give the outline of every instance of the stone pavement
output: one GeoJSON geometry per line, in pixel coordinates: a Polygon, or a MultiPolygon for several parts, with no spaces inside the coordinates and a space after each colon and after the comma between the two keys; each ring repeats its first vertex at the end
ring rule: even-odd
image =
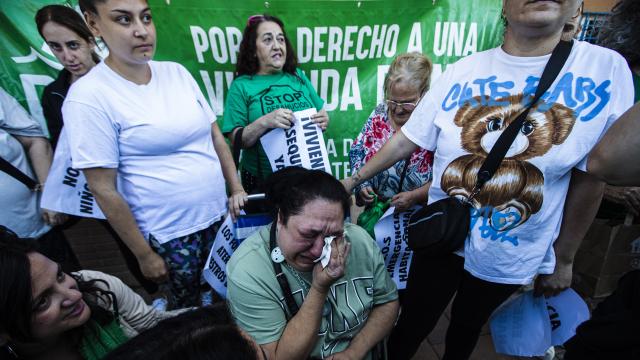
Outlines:
{"type": "MultiPolygon", "coordinates": [[[[440,360],[444,353],[444,348],[445,334],[449,323],[450,313],[450,307],[445,312],[441,317],[435,328],[429,336],[424,340],[415,356],[411,360],[440,360]]],[[[498,360],[521,359],[521,358],[506,356],[495,353],[489,329],[486,325],[482,330],[480,338],[470,360],[498,360]]]]}
{"type": "MultiPolygon", "coordinates": [[[[86,269],[102,271],[118,277],[149,301],[150,297],[140,286],[128,270],[115,243],[106,231],[97,221],[89,219],[83,219],[65,232],[82,265],[86,269]]],[[[418,352],[412,360],[440,360],[444,351],[444,338],[449,319],[449,310],[448,308],[431,334],[422,344],[418,352]]],[[[494,352],[491,337],[487,328],[485,327],[475,350],[470,360],[504,360],[517,358],[500,355],[494,352]]]]}

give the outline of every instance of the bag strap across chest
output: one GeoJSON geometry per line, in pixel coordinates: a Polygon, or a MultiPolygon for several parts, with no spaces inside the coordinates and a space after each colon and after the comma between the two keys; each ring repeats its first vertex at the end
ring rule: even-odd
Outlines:
{"type": "Polygon", "coordinates": [[[480,191],[484,184],[492,178],[521,129],[530,111],[555,80],[569,56],[571,52],[573,41],[560,41],[554,49],[549,60],[546,65],[542,74],[534,96],[523,111],[502,133],[488,154],[477,174],[476,184],[469,200],[473,199],[480,191]]]}

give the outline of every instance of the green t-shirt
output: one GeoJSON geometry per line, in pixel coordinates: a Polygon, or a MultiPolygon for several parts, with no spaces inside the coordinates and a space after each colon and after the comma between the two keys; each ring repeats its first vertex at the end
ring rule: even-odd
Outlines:
{"type": "MultiPolygon", "coordinates": [[[[270,75],[245,75],[237,77],[232,83],[227,96],[224,111],[222,127],[222,133],[230,133],[234,128],[246,126],[262,116],[280,108],[288,108],[295,112],[315,107],[317,111],[322,109],[324,102],[317,94],[310,82],[301,70],[297,69],[297,77],[288,73],[281,73],[270,75]]],[[[241,167],[255,176],[258,176],[257,159],[260,158],[260,162],[262,177],[266,178],[272,171],[267,157],[258,140],[255,146],[244,150],[241,162],[241,167]]]]}
{"type": "MultiPolygon", "coordinates": [[[[331,312],[323,314],[317,340],[310,356],[323,358],[346,349],[351,341],[364,325],[373,306],[385,304],[398,298],[396,286],[386,270],[382,255],[375,242],[362,228],[352,224],[345,224],[346,238],[351,244],[345,275],[333,284],[327,298],[331,312]]],[[[244,241],[235,252],[227,266],[228,280],[227,296],[230,307],[238,324],[260,344],[266,344],[279,340],[286,326],[285,301],[270,260],[269,239],[270,224],[244,241]]],[[[300,307],[311,285],[311,273],[299,273],[297,278],[289,266],[281,266],[289,283],[294,298],[300,307]],[[306,283],[303,289],[301,281],[306,283]]],[[[366,359],[372,358],[370,353],[366,359]]]]}

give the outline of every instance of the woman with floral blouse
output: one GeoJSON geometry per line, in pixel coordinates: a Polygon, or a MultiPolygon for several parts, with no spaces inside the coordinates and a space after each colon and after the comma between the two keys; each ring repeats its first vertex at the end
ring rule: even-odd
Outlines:
{"type": "MultiPolygon", "coordinates": [[[[430,60],[425,56],[416,52],[398,55],[391,64],[384,83],[385,101],[379,104],[369,117],[362,130],[353,144],[349,154],[352,174],[360,168],[382,148],[395,132],[399,130],[409,118],[419,100],[429,87],[432,65],[430,60]]],[[[390,205],[395,207],[396,212],[406,211],[413,206],[426,201],[432,175],[433,152],[418,148],[410,157],[407,165],[407,159],[401,160],[388,169],[381,172],[354,189],[358,206],[367,205],[372,203],[376,195],[382,200],[392,199],[390,205]]]]}

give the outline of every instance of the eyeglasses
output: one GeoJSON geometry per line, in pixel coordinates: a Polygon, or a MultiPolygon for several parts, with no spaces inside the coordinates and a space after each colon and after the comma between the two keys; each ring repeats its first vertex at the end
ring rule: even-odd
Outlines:
{"type": "Polygon", "coordinates": [[[418,103],[418,100],[414,103],[410,102],[397,102],[393,100],[387,99],[386,100],[387,105],[390,111],[395,111],[398,106],[399,106],[406,112],[412,112],[416,107],[418,103]]]}
{"type": "Polygon", "coordinates": [[[247,26],[249,26],[264,19],[264,15],[260,14],[250,16],[247,20],[247,26]]]}

